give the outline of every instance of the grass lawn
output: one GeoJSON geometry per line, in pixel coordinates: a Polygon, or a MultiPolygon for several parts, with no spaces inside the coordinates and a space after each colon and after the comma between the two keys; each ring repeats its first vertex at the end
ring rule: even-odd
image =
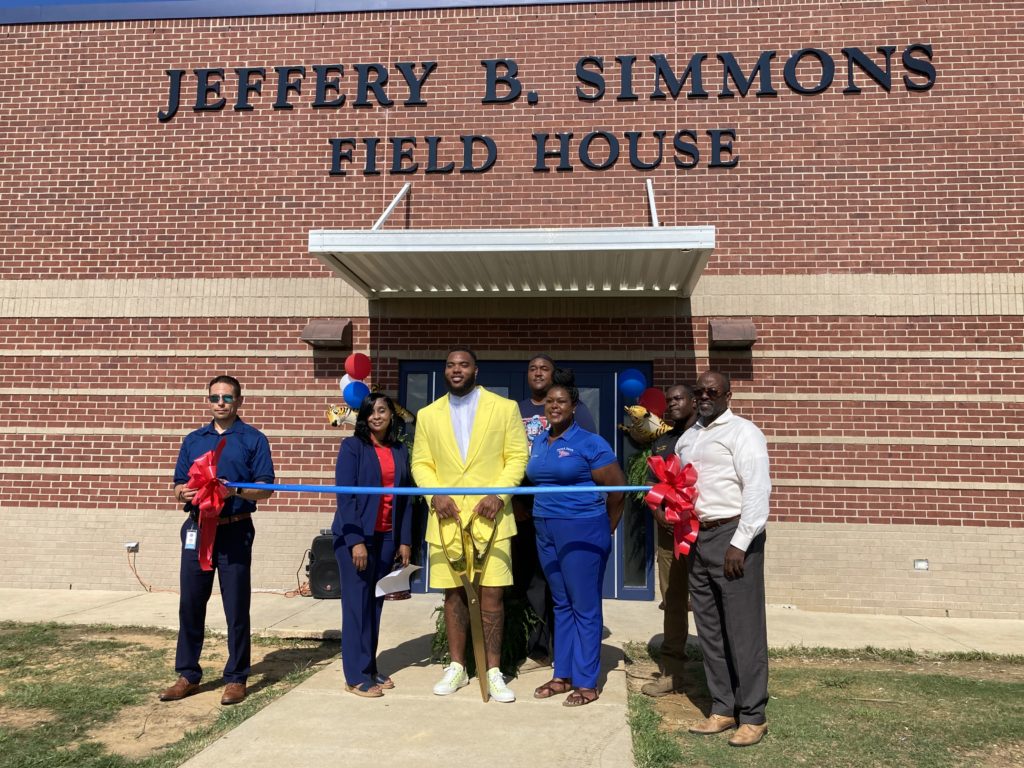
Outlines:
{"type": "Polygon", "coordinates": [[[921,654],[865,649],[861,651],[832,651],[824,649],[790,649],[771,652],[768,710],[769,734],[759,746],[737,750],[727,744],[729,733],[710,736],[689,735],[685,726],[710,711],[702,664],[697,657],[686,667],[690,683],[685,694],[653,699],[639,694],[639,686],[657,668],[643,646],[629,647],[631,688],[629,706],[637,768],[764,766],[867,767],[1024,766],[1024,658],[953,654],[921,654]]]}
{"type": "MultiPolygon", "coordinates": [[[[769,734],[759,746],[740,750],[727,745],[728,734],[697,737],[686,732],[687,725],[703,716],[709,705],[702,665],[696,653],[688,665],[686,694],[650,699],[637,692],[657,667],[643,645],[628,647],[629,713],[637,768],[764,766],[862,767],[936,766],[1024,767],[1024,658],[903,652],[794,649],[771,652],[769,734]]],[[[204,654],[207,677],[199,693],[180,702],[158,703],[155,693],[173,681],[174,633],[144,628],[0,623],[0,768],[174,768],[337,656],[337,641],[254,639],[250,696],[241,706],[221,707],[219,674],[225,653],[223,637],[209,636],[204,654]]]]}
{"type": "Polygon", "coordinates": [[[158,768],[178,766],[206,745],[329,662],[338,653],[338,641],[269,639],[254,639],[250,695],[244,703],[230,707],[219,706],[221,691],[219,673],[226,652],[224,638],[208,635],[203,659],[207,679],[197,694],[180,702],[158,703],[156,693],[174,681],[175,633],[145,628],[0,622],[0,768],[51,768],[68,765],[77,768],[158,768]]]}

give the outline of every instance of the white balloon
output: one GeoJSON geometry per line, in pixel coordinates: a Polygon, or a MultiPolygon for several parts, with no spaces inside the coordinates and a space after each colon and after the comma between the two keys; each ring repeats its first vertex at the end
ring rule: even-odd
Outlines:
{"type": "Polygon", "coordinates": [[[346,373],[347,374],[343,375],[340,381],[340,389],[343,394],[348,385],[352,383],[357,380],[354,379],[346,373]]]}

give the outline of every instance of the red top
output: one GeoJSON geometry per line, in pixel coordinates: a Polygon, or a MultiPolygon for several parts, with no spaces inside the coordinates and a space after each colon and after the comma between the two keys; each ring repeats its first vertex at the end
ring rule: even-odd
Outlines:
{"type": "MultiPolygon", "coordinates": [[[[393,487],[395,476],[394,458],[390,447],[381,445],[374,439],[373,444],[380,465],[383,487],[393,487]]],[[[393,527],[392,514],[394,496],[389,494],[380,496],[375,527],[376,532],[391,532],[393,527]]]]}

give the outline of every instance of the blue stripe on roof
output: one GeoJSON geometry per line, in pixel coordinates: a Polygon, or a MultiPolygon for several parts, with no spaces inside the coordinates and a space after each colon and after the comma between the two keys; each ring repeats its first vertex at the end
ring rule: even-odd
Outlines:
{"type": "MultiPolygon", "coordinates": [[[[130,0],[0,0],[0,24],[46,23],[84,21],[146,20],[184,18],[219,18],[347,12],[386,11],[415,9],[569,4],[580,0],[468,0],[221,0],[215,3],[208,0],[154,0],[150,2],[130,0]]],[[[621,3],[627,0],[610,0],[621,3]]]]}

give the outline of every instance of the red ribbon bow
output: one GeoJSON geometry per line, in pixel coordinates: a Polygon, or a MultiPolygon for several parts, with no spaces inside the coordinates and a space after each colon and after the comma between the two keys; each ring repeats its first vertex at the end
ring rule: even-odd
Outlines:
{"type": "Polygon", "coordinates": [[[673,523],[674,553],[676,558],[688,554],[692,543],[696,541],[699,529],[699,521],[694,510],[694,502],[697,497],[696,481],[697,473],[691,463],[682,467],[678,456],[673,455],[666,461],[662,456],[652,456],[648,458],[648,466],[658,481],[645,496],[645,502],[653,511],[664,505],[666,521],[673,523]]]}
{"type": "Polygon", "coordinates": [[[212,558],[219,517],[228,493],[227,489],[219,480],[217,474],[217,464],[227,439],[222,437],[215,449],[204,454],[195,460],[189,470],[189,479],[185,485],[198,491],[190,503],[199,509],[198,521],[199,531],[199,560],[201,571],[213,571],[212,558]]]}

